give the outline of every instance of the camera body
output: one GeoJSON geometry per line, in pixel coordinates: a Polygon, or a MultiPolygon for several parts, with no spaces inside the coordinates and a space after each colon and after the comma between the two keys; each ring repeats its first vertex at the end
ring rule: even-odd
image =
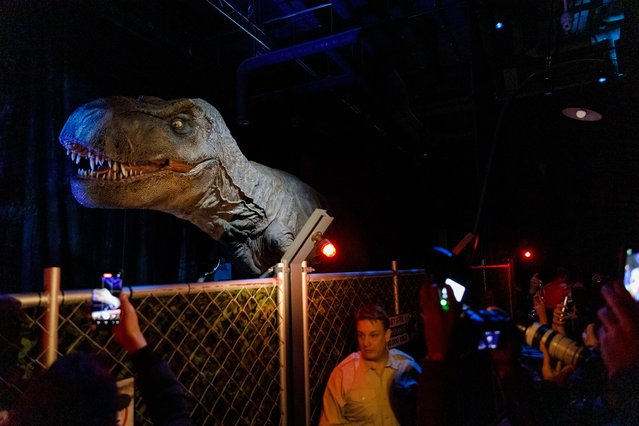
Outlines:
{"type": "Polygon", "coordinates": [[[101,283],[101,287],[92,290],[91,309],[91,319],[92,323],[98,326],[109,326],[119,324],[121,311],[120,306],[119,295],[122,289],[122,279],[118,276],[114,276],[108,272],[102,275],[101,283]]]}
{"type": "Polygon", "coordinates": [[[460,339],[467,348],[469,350],[477,350],[481,351],[485,350],[500,349],[510,337],[514,326],[511,318],[506,312],[499,309],[473,309],[464,305],[460,318],[460,339]]]}

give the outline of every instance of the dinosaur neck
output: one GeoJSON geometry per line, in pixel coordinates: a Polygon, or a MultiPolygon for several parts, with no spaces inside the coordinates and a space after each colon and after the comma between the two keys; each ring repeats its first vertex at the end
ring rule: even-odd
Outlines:
{"type": "MultiPolygon", "coordinates": [[[[217,163],[200,170],[196,179],[191,182],[190,188],[197,190],[189,200],[180,199],[174,203],[175,209],[169,212],[176,216],[189,221],[197,226],[213,238],[224,243],[242,243],[261,234],[268,225],[268,219],[266,211],[257,204],[246,191],[256,192],[256,188],[263,183],[257,178],[249,188],[241,188],[224,167],[217,163]]],[[[248,160],[243,169],[255,172],[248,160]]]]}

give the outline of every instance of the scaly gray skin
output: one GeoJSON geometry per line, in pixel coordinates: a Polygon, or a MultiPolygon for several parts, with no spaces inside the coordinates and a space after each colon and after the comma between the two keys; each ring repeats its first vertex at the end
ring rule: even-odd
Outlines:
{"type": "Polygon", "coordinates": [[[167,101],[154,97],[133,98],[125,97],[109,97],[92,101],[76,109],[68,119],[60,134],[60,142],[80,168],[71,182],[72,193],[79,203],[90,208],[151,209],[169,213],[194,224],[225,246],[236,278],[258,277],[279,261],[296,235],[316,208],[325,208],[322,196],[293,175],[248,160],[241,152],[219,112],[206,101],[199,99],[180,99],[167,101]]]}

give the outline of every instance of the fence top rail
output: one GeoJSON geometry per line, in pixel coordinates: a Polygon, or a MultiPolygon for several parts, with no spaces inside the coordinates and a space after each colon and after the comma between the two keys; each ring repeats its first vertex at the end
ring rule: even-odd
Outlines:
{"type": "Polygon", "coordinates": [[[395,271],[391,270],[375,271],[344,272],[332,273],[317,273],[309,274],[309,281],[321,281],[336,280],[348,278],[367,277],[375,276],[378,277],[387,277],[395,275],[393,274],[404,275],[420,275],[424,273],[424,269],[409,269],[407,270],[399,270],[395,271]]]}
{"type": "MultiPolygon", "coordinates": [[[[258,279],[206,282],[149,285],[133,286],[124,286],[122,291],[128,291],[131,299],[135,299],[152,295],[159,296],[163,295],[186,294],[200,292],[210,292],[233,291],[244,289],[269,288],[278,283],[276,278],[262,278],[258,279]]],[[[47,292],[38,292],[36,293],[24,293],[0,294],[0,299],[11,299],[19,301],[23,308],[38,307],[46,307],[50,304],[47,292]]],[[[59,304],[71,304],[80,303],[91,299],[92,289],[83,289],[79,290],[61,290],[58,299],[59,304]]]]}
{"type": "MultiPolygon", "coordinates": [[[[277,277],[265,278],[189,283],[181,283],[129,286],[124,286],[123,291],[129,291],[129,296],[133,299],[152,295],[157,296],[179,294],[187,294],[197,292],[208,292],[231,291],[269,287],[277,284],[277,277]]],[[[389,277],[395,275],[406,275],[423,274],[423,269],[395,270],[326,273],[312,273],[308,275],[309,281],[313,282],[330,280],[351,279],[359,277],[389,277]]],[[[47,307],[50,299],[45,291],[33,293],[18,293],[0,294],[0,298],[18,300],[23,308],[38,307],[47,307]]],[[[83,302],[90,299],[92,289],[82,289],[78,290],[60,290],[58,297],[59,304],[71,304],[83,302]]]]}

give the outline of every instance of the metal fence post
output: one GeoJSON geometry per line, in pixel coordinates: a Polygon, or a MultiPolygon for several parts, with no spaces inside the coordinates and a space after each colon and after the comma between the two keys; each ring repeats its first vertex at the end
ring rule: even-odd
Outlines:
{"type": "Polygon", "coordinates": [[[60,291],[60,267],[50,267],[45,269],[44,276],[44,288],[47,295],[47,306],[44,318],[42,337],[41,341],[43,358],[42,359],[43,364],[48,368],[57,359],[58,341],[58,319],[59,307],[58,298],[60,291]]]}
{"type": "Polygon", "coordinates": [[[288,351],[290,364],[288,371],[291,375],[289,382],[291,386],[289,390],[290,404],[290,418],[294,425],[310,425],[310,396],[308,376],[308,357],[307,314],[306,309],[307,305],[306,282],[307,277],[306,270],[306,261],[293,263],[288,267],[289,283],[289,308],[288,312],[290,329],[287,335],[289,339],[288,351]]]}
{"type": "Polygon", "coordinates": [[[394,306],[394,315],[400,315],[399,296],[399,291],[398,287],[399,279],[397,265],[397,261],[393,259],[391,263],[391,267],[393,274],[393,284],[394,306]]]}
{"type": "Polygon", "coordinates": [[[307,289],[306,285],[307,275],[307,264],[306,259],[313,250],[317,241],[317,236],[321,237],[334,218],[330,216],[324,210],[316,208],[282,257],[284,272],[287,309],[286,323],[289,327],[286,334],[288,339],[287,362],[287,371],[289,375],[287,382],[288,388],[287,408],[289,421],[296,426],[310,425],[310,401],[308,357],[308,336],[307,289]]]}
{"type": "Polygon", "coordinates": [[[290,279],[288,275],[287,266],[283,263],[276,264],[276,274],[278,290],[278,301],[279,323],[278,327],[280,339],[279,353],[280,359],[280,383],[281,387],[280,392],[280,426],[287,426],[288,422],[288,395],[289,389],[288,382],[289,378],[287,366],[288,360],[287,348],[289,340],[287,333],[288,327],[287,323],[288,313],[288,297],[290,285],[290,279]]]}

